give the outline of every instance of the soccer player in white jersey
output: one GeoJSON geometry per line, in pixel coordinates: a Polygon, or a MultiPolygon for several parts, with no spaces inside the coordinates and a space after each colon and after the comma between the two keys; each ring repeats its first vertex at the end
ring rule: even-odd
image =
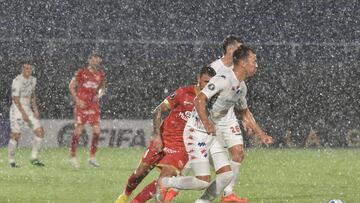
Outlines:
{"type": "MultiPolygon", "coordinates": [[[[205,203],[210,202],[215,199],[232,180],[233,174],[228,158],[227,154],[223,147],[215,137],[227,130],[231,131],[236,130],[240,135],[240,129],[225,129],[229,126],[223,119],[231,108],[238,110],[246,109],[247,105],[245,97],[246,91],[246,87],[243,81],[254,75],[257,67],[255,52],[246,46],[240,46],[234,53],[233,57],[234,63],[234,68],[216,75],[210,80],[208,84],[197,96],[194,101],[195,107],[190,117],[184,130],[184,143],[189,156],[190,164],[196,177],[186,176],[181,177],[161,178],[158,181],[156,198],[158,202],[163,202],[163,191],[170,187],[181,189],[206,190],[196,203],[205,203]],[[210,184],[210,172],[209,155],[212,156],[214,166],[217,176],[210,184]]],[[[244,114],[242,120],[246,122],[246,126],[255,132],[265,144],[272,144],[272,138],[265,133],[259,126],[250,114],[244,114]]]]}
{"type": "MultiPolygon", "coordinates": [[[[223,144],[227,147],[231,157],[230,165],[233,172],[233,176],[230,183],[224,190],[222,198],[222,202],[247,202],[247,198],[241,198],[233,193],[233,189],[236,183],[239,173],[241,164],[244,158],[243,136],[240,129],[239,124],[234,111],[234,108],[230,108],[227,114],[222,119],[222,123],[227,124],[227,126],[222,128],[221,132],[217,132],[217,139],[220,139],[223,144]]],[[[225,71],[232,70],[234,66],[233,63],[233,54],[244,42],[238,37],[234,36],[227,36],[223,42],[223,56],[211,63],[211,67],[219,74],[225,71]]],[[[238,112],[242,120],[242,115],[246,114],[251,115],[251,113],[245,104],[243,109],[238,112]]],[[[242,85],[244,90],[244,94],[246,94],[246,85],[243,81],[242,85]]],[[[243,121],[244,128],[247,130],[247,127],[243,121]]]]}
{"type": "Polygon", "coordinates": [[[10,117],[11,133],[9,142],[8,147],[8,157],[9,163],[11,167],[18,167],[15,161],[15,158],[17,143],[21,136],[21,128],[26,125],[34,131],[35,135],[32,148],[30,163],[36,166],[45,166],[42,162],[38,160],[38,153],[41,147],[44,137],[44,130],[39,121],[40,115],[36,100],[35,90],[36,84],[36,78],[32,76],[32,70],[33,68],[31,64],[25,63],[22,67],[22,73],[15,78],[12,83],[12,104],[10,110],[10,117]]]}

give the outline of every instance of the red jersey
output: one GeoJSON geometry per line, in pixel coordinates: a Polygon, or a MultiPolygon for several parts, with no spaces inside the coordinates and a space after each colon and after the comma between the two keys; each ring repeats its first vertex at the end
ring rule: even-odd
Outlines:
{"type": "Polygon", "coordinates": [[[96,95],[97,95],[97,91],[100,85],[105,79],[105,73],[101,70],[98,69],[96,72],[92,72],[87,68],[83,68],[79,69],[75,76],[77,83],[77,96],[80,100],[84,101],[87,106],[95,103],[91,102],[96,95]]]}
{"type": "Polygon", "coordinates": [[[175,93],[167,97],[164,102],[168,104],[171,109],[171,111],[168,116],[164,120],[162,126],[162,135],[163,143],[164,147],[172,148],[179,148],[184,149],[183,138],[183,131],[187,121],[191,113],[194,106],[193,101],[196,96],[195,86],[186,86],[180,88],[175,91],[175,93]]]}

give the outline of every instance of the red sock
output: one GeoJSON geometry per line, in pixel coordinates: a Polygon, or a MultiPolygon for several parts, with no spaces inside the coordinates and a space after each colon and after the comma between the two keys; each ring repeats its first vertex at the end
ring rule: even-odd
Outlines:
{"type": "Polygon", "coordinates": [[[156,180],[155,180],[143,188],[143,190],[134,198],[132,202],[141,203],[143,203],[150,199],[155,195],[156,191],[156,180]]]}
{"type": "Polygon", "coordinates": [[[152,165],[148,170],[143,172],[142,174],[136,173],[136,171],[132,173],[128,180],[127,184],[125,188],[125,193],[128,197],[132,192],[132,191],[136,189],[136,188],[141,182],[155,166],[156,165],[152,165]]]}
{"type": "Polygon", "coordinates": [[[74,134],[73,133],[72,140],[70,149],[70,153],[71,157],[75,157],[76,156],[76,152],[79,139],[79,136],[78,136],[74,134]]]}
{"type": "Polygon", "coordinates": [[[95,153],[96,153],[99,140],[99,134],[97,133],[93,133],[93,135],[90,148],[90,157],[95,157],[95,153]]]}

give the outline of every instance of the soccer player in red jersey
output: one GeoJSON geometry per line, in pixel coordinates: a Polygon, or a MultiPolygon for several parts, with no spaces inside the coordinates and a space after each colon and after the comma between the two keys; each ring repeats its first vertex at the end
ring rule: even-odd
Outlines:
{"type": "MultiPolygon", "coordinates": [[[[197,77],[197,85],[182,87],[178,89],[171,95],[167,97],[161,104],[157,106],[153,112],[153,135],[149,145],[139,165],[129,178],[124,191],[114,203],[125,203],[132,192],[149,172],[156,166],[161,169],[160,176],[177,176],[188,161],[188,156],[183,141],[183,130],[189,116],[194,106],[193,101],[198,92],[202,89],[215,74],[215,71],[210,67],[204,66],[200,71],[197,77]],[[168,115],[161,125],[161,117],[165,112],[170,112],[168,115]]],[[[156,191],[156,179],[149,184],[133,199],[132,203],[142,203],[152,198],[156,191]]]]}
{"type": "Polygon", "coordinates": [[[100,69],[100,64],[102,60],[98,54],[91,54],[88,59],[88,64],[85,68],[80,68],[76,73],[74,78],[70,81],[69,88],[70,92],[75,103],[74,113],[75,121],[75,128],[74,133],[72,137],[70,152],[70,164],[75,168],[79,168],[80,166],[78,161],[76,157],[76,151],[78,142],[83,129],[85,124],[88,123],[91,125],[93,134],[91,142],[90,151],[90,155],[89,164],[93,166],[98,167],[99,165],[95,158],[100,132],[100,106],[99,102],[100,98],[104,95],[105,89],[105,75],[104,71],[100,69]]]}

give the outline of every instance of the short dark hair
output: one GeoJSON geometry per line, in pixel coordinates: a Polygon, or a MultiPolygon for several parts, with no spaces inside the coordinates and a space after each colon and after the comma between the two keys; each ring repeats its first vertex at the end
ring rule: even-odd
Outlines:
{"type": "Polygon", "coordinates": [[[227,36],[223,41],[223,48],[222,46],[223,50],[224,54],[225,54],[228,47],[232,45],[235,45],[235,43],[239,43],[243,44],[244,43],[242,39],[239,37],[231,35],[227,36]]]}
{"type": "Polygon", "coordinates": [[[250,53],[254,53],[255,55],[255,53],[250,47],[243,45],[242,45],[234,52],[233,57],[233,63],[235,64],[239,64],[237,63],[241,60],[247,59],[250,54],[250,53]]]}
{"type": "Polygon", "coordinates": [[[208,66],[204,66],[200,69],[199,73],[200,77],[205,74],[206,74],[212,77],[216,75],[216,73],[214,69],[212,67],[208,66]]]}
{"type": "Polygon", "coordinates": [[[89,55],[88,60],[90,60],[90,59],[95,57],[100,58],[102,58],[100,54],[96,53],[93,53],[89,55]]]}

